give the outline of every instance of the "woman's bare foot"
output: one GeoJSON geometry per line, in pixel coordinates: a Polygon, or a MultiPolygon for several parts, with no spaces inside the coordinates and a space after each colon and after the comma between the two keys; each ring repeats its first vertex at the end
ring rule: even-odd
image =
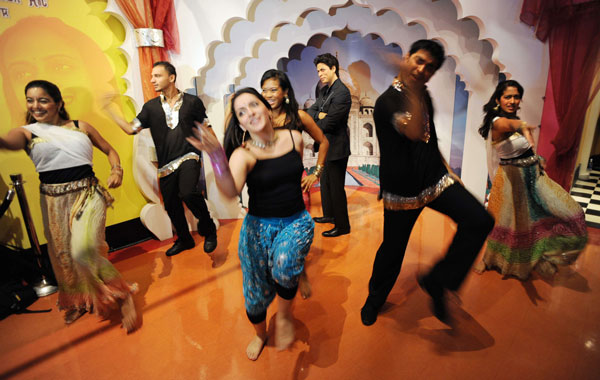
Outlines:
{"type": "Polygon", "coordinates": [[[262,338],[258,336],[255,336],[252,340],[247,347],[246,352],[248,358],[253,361],[257,360],[265,345],[267,341],[267,337],[262,338]]]}
{"type": "Polygon", "coordinates": [[[139,287],[138,283],[135,283],[135,282],[129,285],[129,291],[131,295],[134,295],[138,293],[139,291],[139,287]]]}
{"type": "Polygon", "coordinates": [[[295,338],[295,332],[293,320],[291,319],[291,315],[286,315],[278,312],[276,316],[275,341],[276,346],[279,351],[284,350],[288,348],[293,342],[295,338]]]}
{"type": "Polygon", "coordinates": [[[487,268],[486,269],[486,265],[483,260],[481,260],[473,267],[473,271],[478,274],[482,274],[487,268]]]}
{"type": "Polygon", "coordinates": [[[303,299],[308,299],[311,295],[311,285],[309,281],[305,270],[303,270],[299,277],[299,281],[298,286],[300,293],[303,299]]]}
{"type": "Polygon", "coordinates": [[[69,325],[73,323],[87,312],[85,309],[70,309],[65,312],[64,319],[65,324],[69,325]]]}
{"type": "Polygon", "coordinates": [[[128,333],[133,331],[136,329],[137,319],[137,315],[134,303],[132,297],[129,293],[126,298],[122,300],[120,306],[122,318],[122,326],[126,329],[128,333]]]}

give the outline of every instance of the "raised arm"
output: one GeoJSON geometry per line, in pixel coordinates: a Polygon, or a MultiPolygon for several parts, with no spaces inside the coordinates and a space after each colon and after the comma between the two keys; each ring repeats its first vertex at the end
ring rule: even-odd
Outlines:
{"type": "Polygon", "coordinates": [[[13,150],[18,150],[25,149],[29,140],[31,136],[29,131],[24,128],[20,127],[19,128],[15,128],[9,131],[7,135],[3,137],[0,137],[0,149],[13,150]]]}
{"type": "Polygon", "coordinates": [[[115,188],[120,186],[122,182],[123,172],[120,162],[119,156],[117,152],[101,135],[95,128],[86,122],[80,121],[79,123],[80,129],[87,133],[93,145],[107,155],[109,163],[111,166],[111,172],[107,181],[107,186],[110,188],[115,188]]]}
{"type": "Polygon", "coordinates": [[[528,140],[532,147],[535,145],[531,133],[531,129],[535,129],[535,126],[527,124],[527,123],[519,119],[511,119],[503,117],[499,117],[493,122],[492,127],[492,140],[495,141],[501,140],[503,134],[517,132],[522,133],[528,140]]]}
{"type": "Polygon", "coordinates": [[[203,151],[209,155],[215,176],[217,186],[224,195],[230,198],[234,198],[240,194],[246,181],[250,163],[249,156],[243,149],[239,149],[235,150],[228,161],[223,148],[214,134],[213,129],[196,122],[198,128],[193,130],[195,137],[186,137],[187,141],[197,149],[203,151]]]}
{"type": "Polygon", "coordinates": [[[124,119],[119,114],[115,112],[112,105],[114,99],[121,95],[110,93],[103,96],[102,101],[102,107],[108,115],[123,131],[129,135],[136,134],[141,126],[136,123],[132,122],[128,122],[124,119]]]}
{"type": "Polygon", "coordinates": [[[428,142],[429,138],[424,128],[423,121],[423,105],[413,92],[405,91],[406,98],[402,105],[401,110],[393,113],[391,122],[397,132],[403,135],[411,141],[421,141],[428,142]]]}

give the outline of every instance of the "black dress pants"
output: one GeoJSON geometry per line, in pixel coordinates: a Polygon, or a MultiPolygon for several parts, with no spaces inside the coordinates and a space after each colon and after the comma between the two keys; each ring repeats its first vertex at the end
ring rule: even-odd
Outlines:
{"type": "MultiPolygon", "coordinates": [[[[426,206],[450,217],[457,225],[457,230],[452,242],[445,256],[435,264],[428,276],[433,281],[445,289],[456,290],[460,287],[492,228],[494,224],[494,220],[481,204],[460,184],[454,184],[448,188],[436,199],[426,206]]],[[[413,227],[423,208],[418,209],[394,211],[384,209],[384,236],[375,258],[372,275],[369,284],[369,292],[368,301],[372,306],[379,308],[384,304],[399,275],[409,238],[413,227]]]]}
{"type": "Polygon", "coordinates": [[[321,198],[323,213],[323,217],[330,217],[334,218],[335,225],[338,229],[349,230],[350,228],[347,203],[347,199],[344,186],[348,157],[337,160],[325,161],[324,170],[321,179],[321,198]]]}
{"type": "Polygon", "coordinates": [[[174,172],[167,176],[159,179],[159,184],[165,207],[171,221],[176,231],[178,239],[191,241],[192,237],[189,231],[182,202],[184,202],[195,217],[199,220],[198,225],[198,233],[203,236],[207,236],[216,233],[216,227],[211,218],[204,198],[201,192],[198,191],[198,183],[200,172],[201,164],[194,160],[187,160],[174,172]]]}

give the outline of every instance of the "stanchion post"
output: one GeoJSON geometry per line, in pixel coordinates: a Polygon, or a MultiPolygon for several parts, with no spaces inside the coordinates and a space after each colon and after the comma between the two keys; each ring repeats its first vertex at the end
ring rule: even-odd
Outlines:
{"type": "Polygon", "coordinates": [[[41,250],[28,204],[23,186],[22,175],[20,174],[12,174],[10,176],[12,183],[17,195],[24,220],[28,236],[37,261],[41,276],[41,280],[37,283],[33,285],[34,289],[39,298],[57,292],[57,287],[49,282],[46,275],[45,267],[43,264],[42,254],[41,250]]]}

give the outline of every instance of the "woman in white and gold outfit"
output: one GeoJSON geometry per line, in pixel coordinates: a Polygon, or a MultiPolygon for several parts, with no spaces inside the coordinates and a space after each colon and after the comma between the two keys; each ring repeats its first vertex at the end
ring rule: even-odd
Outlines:
{"type": "Polygon", "coordinates": [[[130,331],[135,330],[137,315],[131,295],[136,291],[138,285],[128,285],[106,257],[108,247],[105,241],[105,226],[106,210],[113,200],[109,193],[99,184],[92,168],[93,146],[107,155],[112,168],[107,184],[110,189],[121,185],[123,172],[117,152],[93,127],[84,121],[70,120],[58,87],[49,81],[36,80],[27,84],[25,91],[27,106],[26,125],[12,130],[4,137],[0,138],[0,148],[12,150],[24,149],[33,161],[39,174],[42,210],[51,263],[59,286],[58,305],[60,310],[65,310],[64,321],[68,324],[72,323],[87,311],[92,311],[106,317],[111,309],[119,307],[122,315],[123,327],[130,331]]]}

